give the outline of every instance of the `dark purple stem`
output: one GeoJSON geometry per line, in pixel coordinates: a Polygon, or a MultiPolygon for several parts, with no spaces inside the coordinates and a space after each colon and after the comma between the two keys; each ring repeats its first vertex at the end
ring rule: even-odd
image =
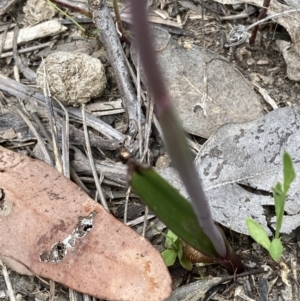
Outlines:
{"type": "Polygon", "coordinates": [[[192,157],[185,138],[185,135],[180,125],[174,112],[171,99],[168,93],[156,59],[151,36],[145,7],[147,1],[141,0],[131,0],[132,6],[133,26],[136,39],[136,43],[150,90],[153,96],[156,107],[156,111],[164,136],[166,146],[171,159],[181,178],[188,192],[192,202],[193,207],[198,218],[199,223],[205,233],[210,239],[221,258],[226,259],[229,255],[223,238],[216,226],[215,226],[205,194],[199,180],[197,172],[193,163],[192,157]]]}
{"type": "MultiPolygon", "coordinates": [[[[257,19],[258,21],[264,19],[266,15],[269,7],[270,5],[271,0],[264,0],[263,7],[263,8],[260,13],[257,19]]],[[[257,33],[260,25],[257,25],[253,28],[251,36],[249,40],[249,44],[252,45],[254,45],[257,33]]]]}
{"type": "Polygon", "coordinates": [[[148,20],[145,8],[146,4],[146,0],[131,0],[132,6],[132,15],[134,32],[136,36],[136,47],[138,48],[141,61],[147,77],[149,87],[153,97],[156,103],[158,112],[156,112],[159,116],[160,112],[159,111],[171,106],[171,102],[163,79],[162,74],[156,59],[155,52],[147,20],[148,20]]]}

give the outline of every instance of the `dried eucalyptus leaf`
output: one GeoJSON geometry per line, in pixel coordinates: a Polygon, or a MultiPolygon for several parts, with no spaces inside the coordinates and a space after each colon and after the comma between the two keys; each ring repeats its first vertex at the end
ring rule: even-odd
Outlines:
{"type": "MultiPolygon", "coordinates": [[[[270,236],[272,231],[268,228],[263,206],[274,206],[274,201],[271,195],[272,189],[278,181],[283,181],[282,158],[284,151],[288,152],[292,158],[296,174],[300,176],[300,138],[299,134],[300,122],[300,106],[293,106],[275,110],[265,116],[254,121],[242,124],[227,124],[220,128],[205,144],[194,161],[196,165],[210,204],[214,219],[225,226],[237,232],[249,235],[245,222],[245,218],[252,218],[261,225],[270,236]]],[[[281,233],[289,233],[300,225],[300,199],[299,195],[300,177],[297,176],[288,193],[285,205],[285,213],[281,233]]],[[[179,178],[172,168],[158,170],[160,174],[179,190],[183,195],[188,196],[179,178]]],[[[270,220],[273,222],[272,226],[275,230],[275,221],[274,217],[270,220]]]]}
{"type": "MultiPolygon", "coordinates": [[[[205,89],[203,84],[204,68],[204,54],[202,48],[194,45],[180,46],[176,40],[172,39],[166,31],[155,28],[153,30],[155,36],[157,56],[170,93],[174,100],[177,111],[185,129],[188,133],[207,138],[222,125],[228,123],[238,123],[250,121],[263,116],[261,105],[257,95],[248,85],[242,77],[230,64],[216,54],[210,51],[206,51],[206,63],[207,75],[208,95],[205,101],[201,100],[205,89]]],[[[131,52],[133,60],[136,64],[137,56],[133,46],[131,52]]]]}
{"type": "Polygon", "coordinates": [[[0,186],[3,195],[0,210],[1,235],[0,240],[0,259],[16,271],[23,274],[31,274],[31,270],[38,275],[61,283],[73,289],[96,297],[100,299],[126,301],[155,300],[160,301],[164,300],[171,294],[171,279],[159,252],[145,239],[116,219],[95,201],[91,199],[74,184],[53,168],[44,163],[5,149],[0,146],[0,186]],[[25,267],[31,268],[29,272],[25,267]],[[12,259],[17,258],[18,262],[12,259]]]}

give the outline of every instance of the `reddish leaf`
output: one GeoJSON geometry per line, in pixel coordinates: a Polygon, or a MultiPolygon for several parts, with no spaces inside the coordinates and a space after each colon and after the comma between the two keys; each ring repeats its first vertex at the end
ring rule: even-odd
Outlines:
{"type": "MultiPolygon", "coordinates": [[[[151,245],[148,241],[117,220],[84,193],[74,184],[54,169],[43,162],[12,152],[0,147],[0,186],[5,194],[4,201],[0,202],[0,224],[1,228],[0,245],[0,252],[17,258],[28,266],[38,275],[61,283],[73,289],[101,298],[112,300],[164,300],[171,294],[171,280],[168,272],[160,255],[151,245]],[[66,242],[75,246],[66,248],[67,253],[64,254],[66,242]],[[56,246],[57,253],[49,251],[56,246]]],[[[26,268],[12,259],[0,256],[2,260],[19,273],[30,274],[26,268]]]]}

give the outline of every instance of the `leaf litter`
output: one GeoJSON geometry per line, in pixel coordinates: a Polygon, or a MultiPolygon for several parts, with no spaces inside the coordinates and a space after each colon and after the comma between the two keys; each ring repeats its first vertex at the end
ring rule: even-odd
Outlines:
{"type": "Polygon", "coordinates": [[[113,300],[164,300],[170,293],[171,280],[167,269],[160,255],[148,241],[117,220],[97,203],[91,199],[74,184],[50,166],[40,161],[7,150],[0,147],[0,168],[1,172],[0,185],[4,193],[4,208],[0,212],[1,231],[0,242],[0,249],[1,253],[8,256],[0,256],[0,259],[17,272],[32,275],[23,265],[8,257],[16,258],[37,275],[59,282],[71,288],[97,297],[113,300]]]}
{"type": "MultiPolygon", "coordinates": [[[[171,37],[167,31],[154,27],[153,30],[155,38],[157,55],[160,66],[175,104],[178,113],[184,128],[188,133],[207,138],[217,130],[222,125],[228,123],[239,123],[253,120],[262,116],[263,112],[258,96],[242,77],[227,61],[211,51],[206,51],[206,56],[201,47],[193,45],[187,45],[184,47],[171,37]],[[203,66],[207,60],[207,69],[208,99],[203,103],[201,99],[206,88],[203,86],[204,72],[203,66]]],[[[133,46],[131,50],[132,57],[136,65],[137,57],[133,46]]]]}
{"type": "MultiPolygon", "coordinates": [[[[300,12],[296,11],[292,13],[288,14],[283,14],[278,17],[275,17],[278,13],[295,9],[299,9],[299,1],[295,0],[280,1],[272,0],[274,1],[270,1],[270,5],[267,12],[269,16],[275,15],[274,16],[274,21],[277,22],[286,29],[290,36],[291,42],[289,42],[279,39],[276,42],[282,53],[286,62],[287,68],[287,73],[288,77],[292,80],[299,81],[300,79],[299,73],[300,67],[299,61],[300,53],[300,40],[299,36],[300,24],[299,20],[300,16],[300,12]]],[[[233,4],[244,3],[250,5],[254,5],[261,8],[262,2],[261,0],[217,0],[215,1],[224,4],[233,4]]]]}
{"type": "MultiPolygon", "coordinates": [[[[300,174],[299,154],[300,140],[299,136],[300,120],[300,107],[296,105],[290,107],[282,108],[272,111],[263,117],[248,123],[238,124],[228,124],[223,126],[212,135],[202,147],[195,160],[196,165],[210,204],[215,220],[225,226],[237,232],[248,235],[245,219],[251,217],[264,227],[268,234],[272,235],[264,211],[264,206],[274,206],[274,201],[271,195],[272,189],[278,181],[282,181],[282,157],[284,150],[290,154],[294,162],[296,174],[300,174]]],[[[300,179],[298,175],[290,189],[285,206],[285,213],[281,233],[290,233],[300,225],[300,204],[299,191],[300,179]]],[[[162,175],[178,188],[187,196],[177,175],[170,169],[160,170],[162,175]]],[[[271,226],[275,230],[275,216],[271,216],[271,226]]]]}
{"type": "MultiPolygon", "coordinates": [[[[288,84],[285,77],[286,73],[282,71],[281,75],[276,72],[275,73],[269,69],[276,66],[277,67],[281,70],[282,70],[280,63],[281,61],[280,56],[275,56],[276,65],[272,64],[273,63],[269,61],[269,65],[266,67],[262,66],[262,68],[267,71],[264,72],[258,71],[258,74],[253,72],[257,72],[257,70],[252,68],[251,65],[246,66],[247,72],[245,73],[249,73],[252,77],[253,73],[256,76],[256,80],[257,80],[257,76],[261,77],[265,83],[269,86],[265,87],[267,91],[267,92],[275,96],[274,98],[278,104],[279,102],[281,106],[283,102],[283,104],[286,105],[286,101],[291,101],[292,103],[295,99],[295,95],[290,93],[291,91],[293,92],[295,86],[291,85],[288,81],[288,84]],[[275,78],[275,84],[273,84],[272,78],[275,78]],[[265,77],[263,77],[263,74],[265,74],[265,77]],[[285,89],[288,87],[288,90],[285,89]]],[[[207,38],[210,39],[212,34],[214,43],[213,47],[209,48],[212,49],[220,48],[219,40],[218,35],[217,36],[218,31],[217,29],[215,36],[213,32],[207,35],[207,38]]],[[[214,275],[216,271],[218,274],[223,272],[221,271],[223,270],[210,267],[205,267],[204,270],[206,270],[205,274],[208,275],[214,275]]],[[[266,259],[267,258],[262,255],[259,250],[259,258],[256,258],[256,263],[259,264],[265,263],[266,259]],[[259,260],[261,259],[262,261],[259,260]]],[[[269,284],[273,286],[272,292],[276,291],[280,293],[281,289],[279,288],[278,290],[275,286],[275,291],[272,283],[276,282],[276,278],[275,281],[271,280],[269,284]]],[[[120,172],[122,175],[114,176],[114,177],[119,179],[119,177],[124,176],[124,173],[123,168],[120,172]]],[[[75,223],[67,234],[73,233],[74,229],[75,223]]],[[[227,53],[225,50],[225,52],[221,50],[222,51],[218,51],[221,52],[222,56],[226,57],[227,53]]],[[[254,55],[254,52],[252,52],[253,58],[250,58],[253,60],[254,57],[254,61],[257,60],[257,56],[254,55]]],[[[156,50],[160,50],[160,48],[164,48],[166,43],[165,42],[156,50]]],[[[89,168],[87,166],[89,165],[84,164],[85,165],[84,167],[87,173],[88,173],[89,168]]],[[[238,62],[238,65],[242,65],[240,64],[245,62],[244,58],[242,61],[238,62]]],[[[103,164],[99,170],[99,174],[103,169],[103,164]]],[[[271,300],[272,298],[272,293],[268,294],[271,300]]],[[[115,165],[111,164],[109,168],[113,168],[115,165]]],[[[256,289],[260,289],[261,287],[259,283],[259,287],[254,288],[256,289]]],[[[252,252],[252,248],[250,247],[251,248],[250,252],[255,254],[255,250],[254,252],[252,252]]],[[[178,24],[180,24],[174,21],[172,21],[173,23],[178,24]]],[[[217,22],[216,26],[218,26],[220,22],[217,22]]],[[[210,64],[207,65],[209,71],[210,64]]],[[[261,279],[264,277],[268,277],[265,275],[259,279],[261,279]]],[[[201,110],[198,110],[198,113],[201,113],[201,110]]],[[[121,169],[119,168],[121,167],[116,165],[118,169],[121,169]]],[[[10,211],[10,208],[7,208],[8,212],[10,211]]],[[[63,41],[64,45],[65,43],[65,38],[63,41]]],[[[257,54],[261,54],[260,50],[257,54]]],[[[226,58],[230,58],[230,52],[228,57],[226,58]]],[[[182,299],[182,295],[179,299],[180,300],[182,299]]],[[[188,44],[183,44],[188,46],[190,45],[188,44]]],[[[269,46],[268,51],[269,53],[270,48],[269,46]]],[[[87,234],[89,235],[92,233],[90,232],[87,234]]],[[[287,274],[290,272],[288,271],[285,273],[287,274]]],[[[270,272],[269,274],[269,281],[270,279],[270,272]]],[[[179,278],[183,280],[184,282],[184,278],[179,278]]],[[[187,295],[188,291],[184,293],[187,295]]],[[[196,26],[192,29],[195,30],[196,26]]],[[[207,22],[211,23],[211,20],[207,22]]],[[[197,26],[197,23],[193,24],[197,26]]],[[[72,51],[75,49],[69,49],[72,51]]],[[[242,69],[245,69],[244,65],[242,69]]],[[[98,139],[101,136],[97,136],[98,139]]],[[[235,236],[239,237],[241,236],[237,235],[235,236]]],[[[183,289],[186,286],[182,286],[183,289]]],[[[286,285],[285,289],[288,288],[286,285]]],[[[169,4],[170,6],[174,4],[169,4]]],[[[248,23],[250,18],[248,18],[248,23]]],[[[231,15],[231,12],[228,14],[231,15]]],[[[201,96],[198,98],[201,99],[201,96]]],[[[146,235],[149,232],[147,231],[146,235]]],[[[178,279],[175,280],[178,282],[178,279]]],[[[97,129],[97,133],[98,135],[98,131],[97,129]]],[[[178,183],[178,187],[180,186],[178,183]]],[[[254,266],[250,266],[251,268],[254,266]]],[[[197,273],[198,275],[198,271],[197,269],[197,273]]],[[[86,176],[85,181],[87,178],[86,176]]],[[[148,237],[151,238],[152,236],[148,237]]],[[[234,293],[237,293],[237,289],[236,292],[234,293]]],[[[76,172],[78,172],[77,169],[76,172]]],[[[172,172],[172,170],[169,171],[172,172]]],[[[75,221],[78,222],[78,220],[75,221]]],[[[161,228],[164,229],[164,227],[161,228]]],[[[243,237],[242,234],[241,237],[243,237]]],[[[79,272],[82,273],[82,271],[79,272]]],[[[238,287],[241,288],[241,286],[238,287]]],[[[235,295],[238,296],[238,294],[235,295]]],[[[223,45],[221,48],[222,49],[223,45]]],[[[15,94],[10,94],[13,95],[15,94]]],[[[212,133],[214,132],[213,130],[212,133]]],[[[104,181],[106,180],[105,178],[104,181]]]]}

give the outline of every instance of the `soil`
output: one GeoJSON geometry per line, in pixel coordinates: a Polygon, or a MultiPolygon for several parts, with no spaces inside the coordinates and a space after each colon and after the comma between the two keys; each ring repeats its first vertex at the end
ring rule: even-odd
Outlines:
{"type": "MultiPolygon", "coordinates": [[[[300,84],[287,79],[285,61],[276,44],[277,39],[290,40],[284,28],[272,22],[262,26],[258,32],[255,44],[251,46],[247,43],[237,47],[224,48],[230,29],[237,24],[249,25],[255,22],[260,10],[258,10],[247,18],[222,21],[219,17],[234,15],[243,11],[244,5],[237,7],[221,5],[213,1],[205,1],[205,20],[201,21],[201,13],[198,19],[188,19],[191,10],[182,5],[180,1],[169,1],[157,0],[152,2],[151,9],[163,7],[166,14],[170,14],[174,18],[178,17],[186,21],[183,28],[193,33],[194,37],[183,35],[175,35],[180,43],[190,43],[203,46],[203,27],[205,38],[205,47],[218,54],[231,63],[248,80],[250,85],[254,82],[264,89],[279,107],[288,106],[299,103],[300,84]]],[[[295,231],[290,235],[284,235],[282,239],[284,246],[284,253],[279,263],[275,263],[264,249],[259,246],[249,237],[222,227],[234,249],[241,257],[249,274],[260,269],[262,273],[227,279],[228,274],[226,270],[219,265],[214,264],[210,265],[195,264],[193,270],[189,272],[182,268],[178,262],[169,269],[173,279],[173,288],[182,287],[195,281],[217,277],[224,278],[227,282],[215,287],[207,293],[204,300],[300,300],[299,275],[300,253],[300,231],[295,231]]],[[[104,63],[108,83],[101,99],[107,101],[120,97],[112,70],[107,55],[100,42],[96,40],[94,24],[82,24],[87,30],[87,34],[80,38],[71,38],[77,29],[75,25],[68,25],[69,31],[58,36],[43,39],[24,45],[19,48],[29,47],[35,43],[53,42],[42,51],[35,51],[22,55],[23,60],[35,71],[41,60],[41,53],[44,57],[55,48],[75,40],[82,42],[82,47],[86,47],[86,53],[98,58],[104,63]]],[[[87,301],[93,297],[74,292],[73,298],[67,288],[56,283],[54,294],[48,286],[35,277],[22,276],[9,269],[9,275],[16,297],[21,300],[68,300],[74,298],[87,301]]],[[[107,193],[115,196],[110,203],[110,210],[119,220],[124,220],[126,188],[123,184],[110,186],[107,181],[106,186],[107,193]]],[[[153,165],[157,162],[167,161],[157,130],[153,129],[150,139],[147,163],[153,165]]],[[[146,236],[159,251],[164,249],[164,237],[159,231],[165,232],[166,228],[156,217],[150,221],[156,228],[148,224],[146,228],[146,236]]],[[[21,1],[0,17],[0,25],[23,20],[22,9],[25,1],[21,1]]],[[[145,214],[145,208],[135,196],[129,198],[127,213],[127,221],[133,221],[145,214]]],[[[126,130],[126,118],[124,113],[116,115],[100,117],[101,119],[120,131],[126,130]]],[[[121,150],[105,151],[93,147],[93,155],[96,159],[118,161],[121,150]]],[[[12,77],[15,63],[13,57],[0,58],[1,74],[12,77]]],[[[18,148],[15,142],[1,140],[1,146],[8,147],[33,155],[35,142],[30,144],[26,147],[20,142],[18,148]]],[[[80,175],[81,179],[88,188],[92,197],[95,193],[95,186],[91,176],[89,172],[87,175],[80,175]]],[[[1,104],[7,106],[14,106],[19,102],[13,97],[4,92],[5,98],[1,97],[1,104]]],[[[7,295],[2,293],[6,291],[5,279],[0,274],[0,299],[8,299],[7,295]]],[[[261,102],[266,113],[273,109],[261,96],[261,102]]],[[[134,226],[139,233],[143,233],[143,223],[134,226]]],[[[205,140],[200,137],[191,137],[201,145],[205,140]]],[[[26,79],[21,74],[21,82],[28,83],[26,79]]],[[[124,45],[125,53],[129,55],[128,46],[124,45]]],[[[200,7],[200,1],[193,1],[200,7]]],[[[47,124],[47,119],[43,117],[43,122],[47,124]]],[[[199,298],[183,300],[202,300],[199,298]]],[[[79,15],[70,11],[70,15],[79,15]]],[[[271,209],[266,207],[266,212],[271,209]]]]}

